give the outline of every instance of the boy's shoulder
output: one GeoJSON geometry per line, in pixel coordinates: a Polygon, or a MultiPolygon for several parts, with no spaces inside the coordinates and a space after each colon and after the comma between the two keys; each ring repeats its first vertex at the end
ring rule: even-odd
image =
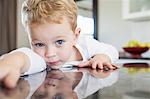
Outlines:
{"type": "Polygon", "coordinates": [[[80,38],[79,36],[77,43],[80,45],[89,45],[97,43],[101,43],[95,39],[91,37],[81,36],[80,38]]]}

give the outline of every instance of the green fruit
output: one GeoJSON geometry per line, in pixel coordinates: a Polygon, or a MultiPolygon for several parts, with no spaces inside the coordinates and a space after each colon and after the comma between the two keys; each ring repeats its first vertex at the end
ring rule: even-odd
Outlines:
{"type": "Polygon", "coordinates": [[[150,48],[150,42],[147,42],[143,43],[137,40],[132,40],[128,41],[128,43],[123,47],[146,47],[150,48]]]}
{"type": "Polygon", "coordinates": [[[141,43],[137,40],[131,40],[127,43],[127,47],[138,47],[140,44],[141,43]]]}

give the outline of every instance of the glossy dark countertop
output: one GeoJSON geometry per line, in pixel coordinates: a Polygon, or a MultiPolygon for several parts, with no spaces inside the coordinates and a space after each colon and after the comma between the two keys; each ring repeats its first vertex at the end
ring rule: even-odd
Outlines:
{"type": "Polygon", "coordinates": [[[60,70],[46,70],[42,72],[27,76],[21,77],[16,88],[12,89],[8,89],[4,87],[1,82],[0,89],[0,99],[78,99],[130,99],[150,99],[150,72],[149,63],[148,65],[147,63],[148,67],[143,67],[139,65],[138,66],[138,67],[132,65],[134,65],[135,64],[131,64],[132,66],[126,67],[125,68],[122,63],[117,65],[120,66],[120,69],[108,71],[102,70],[93,70],[89,68],[64,68],[60,70]]]}
{"type": "Polygon", "coordinates": [[[92,96],[87,99],[91,99],[124,99],[150,99],[150,64],[150,60],[146,61],[148,60],[128,60],[124,59],[126,60],[120,60],[118,63],[119,66],[121,67],[118,72],[119,72],[119,78],[117,82],[111,86],[106,87],[102,89],[101,89],[92,96]]]}

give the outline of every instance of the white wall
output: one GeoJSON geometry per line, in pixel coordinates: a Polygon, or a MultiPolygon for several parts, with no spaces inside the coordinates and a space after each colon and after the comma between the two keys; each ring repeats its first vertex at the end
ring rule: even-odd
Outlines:
{"type": "Polygon", "coordinates": [[[150,42],[150,21],[136,22],[124,20],[122,18],[122,13],[121,0],[98,0],[99,2],[99,31],[98,36],[99,34],[99,40],[104,42],[109,43],[117,47],[117,49],[122,50],[122,48],[121,47],[128,41],[132,39],[136,39],[144,42],[145,41],[150,42]]]}

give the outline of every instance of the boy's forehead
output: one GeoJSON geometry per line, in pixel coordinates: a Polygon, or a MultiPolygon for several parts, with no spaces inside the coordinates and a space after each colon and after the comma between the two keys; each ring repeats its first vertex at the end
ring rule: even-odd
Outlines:
{"type": "Polygon", "coordinates": [[[40,31],[45,32],[72,32],[72,30],[69,24],[64,23],[60,24],[52,23],[53,24],[47,23],[43,24],[35,24],[30,27],[30,32],[42,32],[40,31]]]}
{"type": "Polygon", "coordinates": [[[31,23],[27,25],[30,27],[35,27],[46,24],[59,24],[57,25],[66,23],[70,25],[71,25],[69,19],[67,17],[63,16],[62,17],[56,20],[53,20],[45,19],[42,21],[37,21],[29,22],[31,23]]]}
{"type": "Polygon", "coordinates": [[[58,31],[62,32],[60,31],[64,32],[62,31],[66,32],[64,31],[68,32],[72,32],[72,28],[69,22],[64,20],[65,21],[63,21],[60,23],[49,22],[41,23],[33,23],[28,26],[29,28],[29,32],[33,32],[44,31],[42,32],[47,31],[55,31],[53,32],[58,31]]]}
{"type": "Polygon", "coordinates": [[[52,24],[46,23],[48,24],[39,24],[41,25],[36,24],[32,25],[32,26],[29,31],[30,35],[32,39],[36,39],[40,38],[43,39],[41,38],[47,39],[45,38],[49,39],[53,39],[56,38],[54,39],[65,37],[71,36],[71,34],[74,34],[71,28],[70,29],[70,25],[64,24],[52,24]],[[52,36],[49,36],[50,35],[52,36]]]}

